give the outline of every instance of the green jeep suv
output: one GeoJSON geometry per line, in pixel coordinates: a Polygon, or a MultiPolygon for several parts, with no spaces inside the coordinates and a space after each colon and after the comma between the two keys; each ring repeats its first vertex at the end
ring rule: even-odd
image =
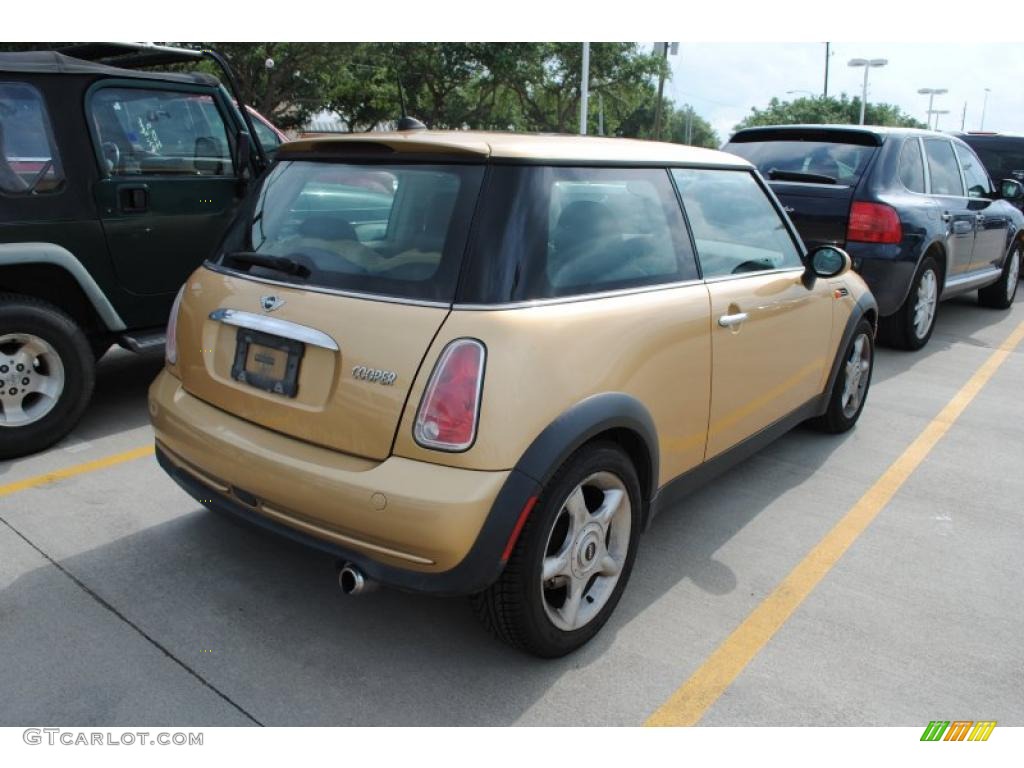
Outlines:
{"type": "MultiPolygon", "coordinates": [[[[162,345],[170,307],[182,282],[216,246],[251,180],[260,173],[267,160],[252,130],[252,121],[214,76],[196,73],[161,73],[120,67],[50,51],[0,54],[0,460],[41,450],[68,434],[87,408],[93,388],[95,361],[115,343],[135,352],[162,345]]],[[[200,52],[163,49],[163,62],[201,57],[200,52]]]]}

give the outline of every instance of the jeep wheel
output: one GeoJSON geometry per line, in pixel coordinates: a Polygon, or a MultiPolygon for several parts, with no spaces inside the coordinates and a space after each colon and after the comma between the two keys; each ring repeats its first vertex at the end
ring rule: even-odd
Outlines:
{"type": "Polygon", "coordinates": [[[589,641],[609,618],[625,588],[635,556],[640,524],[641,494],[636,472],[628,457],[613,443],[596,443],[582,448],[561,468],[541,494],[497,583],[473,599],[475,609],[482,622],[503,641],[542,657],[557,657],[567,654],[589,641]]]}
{"type": "Polygon", "coordinates": [[[1006,259],[1000,279],[995,283],[979,290],[978,295],[979,305],[996,309],[1008,309],[1013,303],[1016,295],[1020,273],[1021,259],[1021,246],[1018,242],[1013,247],[1006,259]]]}
{"type": "Polygon", "coordinates": [[[882,336],[887,343],[899,349],[916,350],[925,346],[932,334],[942,289],[941,276],[936,260],[930,256],[924,258],[919,266],[904,304],[892,315],[881,319],[882,336]]]}
{"type": "Polygon", "coordinates": [[[94,358],[88,340],[71,318],[52,305],[34,298],[0,294],[0,459],[7,459],[39,451],[60,440],[75,426],[86,408],[94,386],[94,358]]]}

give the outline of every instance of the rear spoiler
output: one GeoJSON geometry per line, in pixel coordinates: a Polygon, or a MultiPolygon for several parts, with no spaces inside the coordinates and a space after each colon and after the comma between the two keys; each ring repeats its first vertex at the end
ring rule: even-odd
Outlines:
{"type": "Polygon", "coordinates": [[[885,137],[871,130],[859,129],[854,127],[830,128],[819,126],[781,126],[779,127],[749,128],[740,130],[729,139],[729,143],[741,143],[771,141],[803,141],[837,143],[867,146],[881,146],[885,137]]]}
{"type": "Polygon", "coordinates": [[[165,66],[209,59],[215,63],[223,73],[231,94],[237,105],[251,142],[256,151],[261,173],[268,165],[268,160],[248,111],[242,99],[235,75],[227,59],[220,53],[211,49],[198,50],[143,43],[100,42],[96,43],[85,43],[62,47],[57,52],[75,58],[127,69],[165,66]]]}

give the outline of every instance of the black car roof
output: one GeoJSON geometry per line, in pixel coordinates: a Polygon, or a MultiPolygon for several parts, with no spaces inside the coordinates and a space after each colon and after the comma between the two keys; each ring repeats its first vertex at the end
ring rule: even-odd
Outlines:
{"type": "Polygon", "coordinates": [[[809,135],[820,134],[824,141],[829,134],[840,134],[850,137],[860,137],[867,143],[881,145],[889,135],[934,137],[944,135],[934,131],[907,127],[833,124],[796,124],[792,125],[757,126],[742,129],[733,134],[729,141],[742,140],[752,140],[760,135],[783,136],[788,133],[795,137],[799,136],[805,138],[809,135]]]}
{"type": "Polygon", "coordinates": [[[148,80],[156,80],[190,84],[219,85],[219,80],[211,75],[203,73],[181,73],[142,71],[121,68],[75,58],[52,51],[29,51],[31,52],[0,53],[0,72],[12,72],[36,74],[77,74],[148,80]]]}

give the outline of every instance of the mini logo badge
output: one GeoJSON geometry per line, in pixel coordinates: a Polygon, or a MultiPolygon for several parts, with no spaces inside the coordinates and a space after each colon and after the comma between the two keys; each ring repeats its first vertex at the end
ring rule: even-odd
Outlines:
{"type": "Polygon", "coordinates": [[[282,306],[285,302],[284,300],[274,295],[261,296],[260,303],[263,310],[267,312],[271,312],[276,310],[282,306]]]}

